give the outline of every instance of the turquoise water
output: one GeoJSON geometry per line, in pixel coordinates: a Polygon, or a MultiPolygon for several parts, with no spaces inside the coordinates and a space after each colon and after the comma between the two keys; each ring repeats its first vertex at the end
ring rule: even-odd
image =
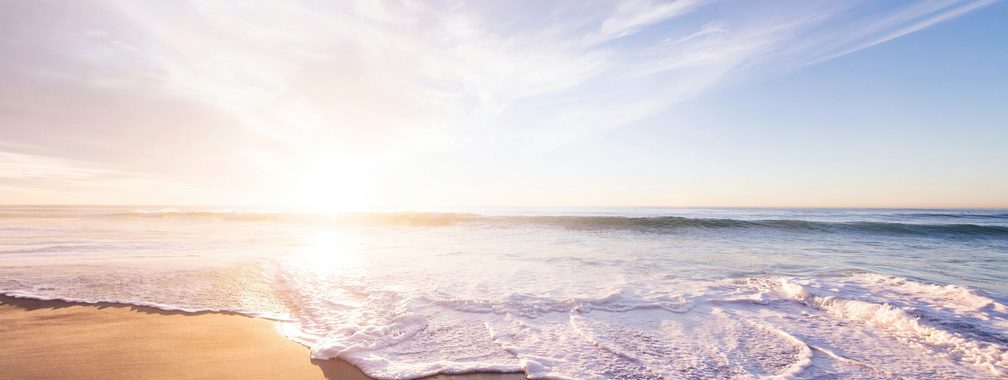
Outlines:
{"type": "Polygon", "coordinates": [[[531,378],[695,378],[699,377],[994,378],[1008,374],[1008,210],[752,209],[502,209],[443,212],[328,215],[217,208],[59,207],[0,207],[0,292],[18,296],[132,303],[182,310],[229,310],[276,319],[288,337],[311,348],[316,358],[342,357],[379,378],[413,378],[431,374],[476,371],[523,372],[531,378]]]}

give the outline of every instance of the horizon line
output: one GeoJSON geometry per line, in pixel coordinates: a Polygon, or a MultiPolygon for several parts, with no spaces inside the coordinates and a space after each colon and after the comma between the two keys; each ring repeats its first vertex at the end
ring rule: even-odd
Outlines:
{"type": "MultiPolygon", "coordinates": [[[[323,210],[318,211],[323,213],[416,212],[438,212],[444,210],[467,209],[585,209],[733,209],[802,209],[845,210],[857,209],[872,210],[931,210],[935,209],[956,210],[1008,210],[1008,205],[1002,206],[897,206],[893,207],[879,206],[748,206],[730,205],[726,206],[710,205],[616,205],[612,206],[594,205],[568,206],[520,206],[506,205],[504,206],[460,206],[407,208],[399,207],[345,210],[335,212],[323,210]]],[[[0,208],[15,207],[209,207],[270,209],[284,212],[294,211],[311,212],[311,208],[276,206],[257,204],[229,204],[141,203],[108,204],[92,203],[49,204],[35,203],[13,204],[0,203],[0,208]]]]}

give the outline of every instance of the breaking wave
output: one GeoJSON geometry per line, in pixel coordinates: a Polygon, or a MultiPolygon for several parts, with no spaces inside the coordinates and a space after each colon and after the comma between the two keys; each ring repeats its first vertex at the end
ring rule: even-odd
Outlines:
{"type": "Polygon", "coordinates": [[[128,213],[114,215],[141,218],[181,218],[223,220],[310,222],[319,222],[413,226],[444,226],[473,223],[487,225],[514,226],[528,225],[554,227],[581,230],[627,230],[657,233],[696,230],[720,230],[741,229],[804,232],[855,233],[901,235],[930,235],[976,237],[1008,237],[1008,214],[922,214],[930,217],[965,218],[1003,222],[1002,224],[979,223],[954,223],[944,224],[904,223],[873,221],[827,221],[792,219],[754,219],[698,218],[678,216],[658,216],[638,217],[616,216],[536,216],[514,215],[486,215],[471,213],[405,212],[375,213],[359,213],[331,215],[311,213],[292,213],[222,210],[205,210],[189,211],[173,209],[156,209],[152,210],[135,210],[128,213]]]}

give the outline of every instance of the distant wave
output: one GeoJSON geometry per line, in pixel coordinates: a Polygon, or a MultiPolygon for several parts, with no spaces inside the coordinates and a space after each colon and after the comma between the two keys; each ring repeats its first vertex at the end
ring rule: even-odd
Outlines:
{"type": "Polygon", "coordinates": [[[945,212],[929,212],[907,213],[898,213],[893,215],[893,216],[905,218],[935,218],[964,219],[1008,219],[1008,213],[991,213],[977,212],[963,211],[955,213],[945,212]]]}
{"type": "Polygon", "coordinates": [[[182,210],[170,208],[163,209],[142,209],[132,210],[126,213],[113,213],[112,216],[148,217],[167,218],[190,218],[213,219],[250,220],[273,220],[283,216],[283,213],[251,211],[225,210],[182,210]]]}
{"type": "Polygon", "coordinates": [[[460,213],[434,213],[412,212],[380,213],[360,213],[338,214],[303,213],[259,211],[221,210],[194,210],[159,209],[155,210],[134,210],[124,214],[120,213],[112,215],[140,218],[165,218],[225,220],[311,222],[341,222],[425,226],[447,225],[481,218],[481,215],[460,213]]]}
{"type": "Polygon", "coordinates": [[[829,221],[793,219],[757,219],[701,218],[678,216],[623,216],[601,215],[590,216],[580,215],[489,215],[469,213],[409,212],[329,214],[219,209],[193,210],[164,208],[122,211],[98,209],[83,213],[54,214],[36,211],[0,213],[0,217],[89,217],[153,219],[180,219],[263,222],[290,222],[410,226],[445,226],[467,224],[507,227],[533,225],[580,230],[625,230],[656,233],[669,233],[705,230],[762,230],[804,232],[847,233],[960,237],[1008,237],[1008,212],[919,212],[896,212],[876,215],[870,220],[829,221]],[[942,223],[950,221],[962,223],[942,223]]]}
{"type": "MultiPolygon", "coordinates": [[[[468,213],[401,212],[389,213],[363,213],[332,215],[307,213],[289,213],[222,210],[203,210],[187,211],[171,209],[157,210],[136,210],[124,215],[133,217],[180,218],[262,221],[316,221],[413,226],[440,226],[471,223],[506,226],[527,225],[539,225],[581,230],[636,230],[644,232],[673,232],[679,230],[742,229],[766,229],[783,231],[842,232],[905,235],[944,235],[1008,237],[1008,225],[994,225],[961,223],[947,224],[907,223],[868,221],[828,222],[794,219],[747,220],[723,218],[693,218],[677,216],[636,217],[618,216],[527,216],[509,215],[497,216],[468,213]]],[[[963,214],[961,217],[993,219],[1004,219],[1008,224],[1008,214],[963,214]]],[[[916,220],[925,215],[935,218],[958,217],[959,214],[906,214],[907,218],[916,220]]]]}
{"type": "Polygon", "coordinates": [[[579,229],[624,229],[662,231],[681,229],[765,229],[798,231],[847,232],[916,235],[948,234],[953,235],[995,236],[1008,236],[1008,226],[967,224],[921,224],[855,221],[851,222],[829,222],[783,219],[763,220],[713,219],[668,216],[660,217],[622,217],[602,216],[580,217],[551,217],[504,217],[504,219],[516,218],[523,222],[547,224],[579,229]]]}

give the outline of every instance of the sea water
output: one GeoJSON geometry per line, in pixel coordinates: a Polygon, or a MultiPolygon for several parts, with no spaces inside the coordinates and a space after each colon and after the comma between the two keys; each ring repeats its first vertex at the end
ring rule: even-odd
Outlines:
{"type": "Polygon", "coordinates": [[[0,292],[13,296],[93,302],[115,302],[189,311],[224,310],[275,319],[284,335],[308,347],[315,358],[344,358],[376,378],[396,379],[478,371],[521,372],[532,378],[610,379],[749,378],[1000,378],[1008,374],[1008,210],[754,209],[510,209],[332,215],[215,208],[57,207],[0,207],[0,292]]]}

